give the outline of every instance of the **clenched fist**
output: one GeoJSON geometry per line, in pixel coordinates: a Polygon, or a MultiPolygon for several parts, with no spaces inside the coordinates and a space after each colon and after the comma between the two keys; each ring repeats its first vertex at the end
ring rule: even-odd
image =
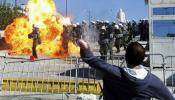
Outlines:
{"type": "Polygon", "coordinates": [[[88,43],[86,42],[82,39],[79,39],[76,41],[77,43],[80,47],[80,48],[84,49],[88,49],[89,47],[88,43]]]}

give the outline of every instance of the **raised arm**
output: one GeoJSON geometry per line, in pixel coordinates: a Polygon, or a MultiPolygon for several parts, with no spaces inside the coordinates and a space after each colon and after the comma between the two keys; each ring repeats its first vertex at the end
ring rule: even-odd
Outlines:
{"type": "Polygon", "coordinates": [[[89,45],[84,40],[80,39],[76,41],[78,42],[77,43],[80,47],[80,53],[82,60],[88,64],[92,67],[96,69],[97,69],[103,73],[110,74],[112,74],[116,76],[121,76],[120,73],[120,68],[116,66],[114,66],[110,64],[109,64],[102,60],[94,56],[91,50],[90,49],[89,45]]]}

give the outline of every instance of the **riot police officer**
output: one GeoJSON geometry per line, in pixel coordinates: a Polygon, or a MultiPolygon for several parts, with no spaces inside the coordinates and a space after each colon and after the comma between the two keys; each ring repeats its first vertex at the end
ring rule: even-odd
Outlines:
{"type": "Polygon", "coordinates": [[[81,26],[80,27],[79,23],[75,24],[73,24],[72,35],[72,41],[75,42],[76,42],[77,39],[83,38],[83,32],[81,26]]]}
{"type": "Polygon", "coordinates": [[[31,32],[28,36],[28,38],[33,38],[32,52],[32,55],[35,59],[38,58],[36,49],[37,45],[41,44],[40,34],[39,33],[39,29],[37,25],[33,25],[33,29],[32,34],[31,32]]]}
{"type": "Polygon", "coordinates": [[[108,40],[109,41],[106,37],[106,27],[103,25],[99,31],[99,41],[98,42],[100,46],[99,51],[101,55],[101,59],[106,60],[107,60],[108,44],[108,40]]]}
{"type": "Polygon", "coordinates": [[[122,35],[121,27],[120,29],[118,25],[115,25],[114,33],[115,39],[115,43],[114,44],[117,50],[117,53],[121,52],[120,51],[120,46],[121,48],[123,33],[122,35]]]}
{"type": "Polygon", "coordinates": [[[113,26],[109,24],[108,23],[106,30],[106,36],[108,40],[108,44],[107,42],[108,46],[108,50],[110,54],[110,55],[109,59],[113,59],[113,48],[112,50],[114,42],[114,37],[113,26]]]}

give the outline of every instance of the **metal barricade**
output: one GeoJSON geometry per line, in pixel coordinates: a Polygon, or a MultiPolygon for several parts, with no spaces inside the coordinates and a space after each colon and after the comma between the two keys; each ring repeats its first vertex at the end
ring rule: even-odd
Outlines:
{"type": "MultiPolygon", "coordinates": [[[[102,87],[102,85],[103,87],[101,74],[96,70],[92,68],[87,64],[83,62],[81,58],[77,57],[70,57],[62,59],[55,58],[51,59],[39,59],[33,62],[25,58],[20,58],[6,57],[2,56],[4,57],[0,57],[1,61],[0,66],[1,88],[0,96],[23,95],[27,95],[48,94],[79,94],[77,93],[97,94],[97,95],[101,94],[102,87]]],[[[174,74],[174,69],[173,64],[172,62],[172,66],[167,66],[166,63],[168,59],[171,59],[171,62],[175,61],[173,57],[165,57],[161,54],[147,54],[148,62],[146,60],[145,62],[149,63],[149,57],[153,56],[157,56],[162,59],[160,65],[152,66],[148,66],[147,69],[157,76],[168,85],[169,83],[168,77],[174,74]],[[167,80],[168,82],[166,82],[166,78],[167,80]]],[[[107,59],[106,61],[111,64],[122,67],[126,66],[125,57],[124,55],[113,55],[112,59],[107,59]]],[[[174,81],[171,81],[171,86],[173,87],[174,85],[174,81]]],[[[173,75],[170,79],[172,80],[174,79],[173,75]]],[[[174,88],[171,90],[174,91],[174,88]]],[[[109,58],[109,56],[106,57],[109,58]]]]}
{"type": "MultiPolygon", "coordinates": [[[[32,62],[26,59],[21,60],[20,58],[19,62],[17,59],[13,58],[13,60],[8,58],[5,58],[7,62],[2,65],[4,66],[0,66],[2,70],[1,71],[1,78],[2,84],[1,89],[0,96],[10,95],[14,95],[39,94],[47,94],[68,93],[75,93],[73,94],[80,93],[90,93],[97,94],[101,93],[101,89],[100,82],[95,80],[96,79],[91,80],[87,77],[88,76],[80,78],[79,76],[81,67],[79,67],[80,63],[80,59],[76,57],[69,57],[71,58],[57,59],[42,59],[32,62]]],[[[89,66],[88,69],[90,69],[89,66]]]]}
{"type": "Polygon", "coordinates": [[[166,70],[166,75],[167,73],[166,80],[167,80],[166,83],[169,88],[170,88],[173,93],[175,92],[175,87],[174,89],[175,83],[175,75],[174,77],[175,73],[175,56],[168,56],[164,58],[166,59],[165,60],[166,66],[165,64],[166,70]]]}
{"type": "MultiPolygon", "coordinates": [[[[101,94],[102,88],[102,81],[101,74],[97,71],[86,64],[78,57],[72,57],[61,59],[55,59],[57,58],[49,59],[39,59],[33,62],[26,58],[20,57],[16,58],[12,57],[1,57],[3,58],[3,62],[1,66],[0,66],[2,70],[0,71],[2,84],[1,89],[0,96],[22,95],[26,95],[47,94],[69,93],[76,94],[80,93],[97,94],[101,94]]],[[[117,55],[112,57],[114,58],[112,59],[108,59],[107,62],[111,64],[114,64],[118,66],[125,66],[125,60],[124,55],[117,55]]]]}
{"type": "Polygon", "coordinates": [[[97,57],[102,59],[105,58],[104,60],[108,63],[114,65],[121,67],[122,67],[126,66],[125,57],[125,55],[120,55],[122,54],[118,55],[112,55],[112,58],[110,55],[102,56],[97,56],[97,57]]]}
{"type": "Polygon", "coordinates": [[[148,57],[148,61],[145,62],[148,62],[150,65],[148,67],[149,70],[158,77],[164,82],[165,85],[166,83],[166,74],[165,61],[164,56],[161,54],[146,54],[146,57],[148,57]],[[155,60],[157,62],[157,60],[159,60],[159,63],[155,63],[157,64],[153,63],[155,60]],[[154,58],[154,59],[150,59],[150,58],[154,58]],[[157,58],[159,58],[159,59],[155,59],[157,58]]]}

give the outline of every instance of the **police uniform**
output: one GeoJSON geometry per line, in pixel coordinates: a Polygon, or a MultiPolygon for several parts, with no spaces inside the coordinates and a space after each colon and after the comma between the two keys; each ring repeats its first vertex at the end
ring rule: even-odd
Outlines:
{"type": "Polygon", "coordinates": [[[107,60],[108,44],[109,39],[107,39],[106,35],[106,31],[105,26],[102,26],[99,33],[99,39],[98,44],[99,42],[100,47],[99,51],[101,55],[101,59],[106,60],[107,60]]]}
{"type": "Polygon", "coordinates": [[[113,27],[110,25],[108,25],[106,31],[106,36],[108,40],[108,44],[107,42],[108,46],[108,50],[110,54],[110,58],[108,59],[113,59],[113,51],[112,47],[113,49],[114,40],[114,36],[113,27]]]}
{"type": "Polygon", "coordinates": [[[117,50],[117,53],[120,52],[120,47],[122,43],[122,39],[123,35],[121,30],[118,25],[115,25],[114,33],[115,39],[115,44],[114,44],[117,50]]]}
{"type": "Polygon", "coordinates": [[[37,26],[33,26],[33,32],[28,35],[28,38],[33,38],[32,52],[32,55],[36,58],[38,58],[36,49],[37,45],[41,44],[41,42],[39,34],[39,30],[37,26]]]}

